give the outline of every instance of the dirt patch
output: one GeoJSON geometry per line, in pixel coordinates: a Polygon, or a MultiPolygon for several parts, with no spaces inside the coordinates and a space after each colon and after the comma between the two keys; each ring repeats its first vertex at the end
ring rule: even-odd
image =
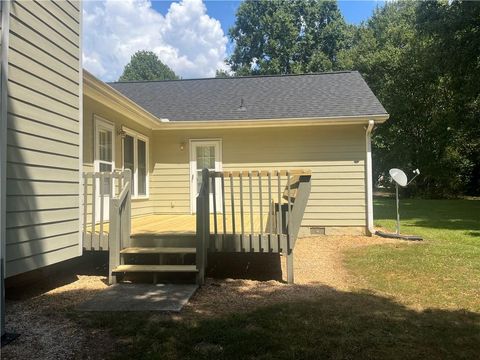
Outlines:
{"type": "Polygon", "coordinates": [[[350,277],[343,264],[344,252],[349,249],[379,244],[392,243],[394,240],[377,237],[353,236],[319,236],[299,239],[296,244],[294,254],[294,265],[295,285],[286,284],[285,258],[282,258],[282,267],[283,281],[261,281],[241,279],[207,279],[207,283],[199,290],[190,302],[184,309],[183,316],[187,317],[191,316],[198,317],[222,315],[229,313],[249,311],[257,307],[283,302],[294,301],[307,298],[312,298],[328,291],[351,289],[352,283],[350,277]]]}
{"type": "MultiPolygon", "coordinates": [[[[25,293],[14,300],[7,301],[7,331],[22,334],[19,338],[2,350],[2,359],[104,359],[114,348],[119,340],[111,337],[108,333],[97,330],[89,330],[81,327],[66,315],[72,309],[106,287],[106,277],[97,275],[75,275],[63,273],[55,278],[49,277],[33,285],[39,291],[33,291],[32,286],[25,288],[25,293]],[[67,283],[58,281],[61,276],[70,277],[67,283]],[[63,285],[46,286],[52,280],[63,285]]],[[[334,294],[336,289],[345,290],[350,288],[349,276],[343,265],[343,252],[348,249],[393,241],[377,237],[345,236],[321,236],[298,239],[294,253],[295,285],[290,285],[279,279],[266,281],[239,279],[208,279],[206,285],[199,289],[191,301],[178,316],[173,314],[173,318],[183,319],[215,316],[229,313],[249,311],[261,306],[314,297],[329,291],[334,294]]],[[[282,273],[285,274],[285,259],[281,257],[282,273]]],[[[208,344],[203,344],[202,349],[213,351],[208,344]]],[[[152,322],[157,317],[164,318],[164,315],[152,315],[152,322]]]]}
{"type": "MultiPolygon", "coordinates": [[[[6,309],[6,315],[7,331],[20,334],[20,337],[6,347],[2,348],[1,355],[2,359],[40,359],[44,360],[57,359],[87,359],[91,358],[99,359],[103,358],[102,354],[107,354],[115,342],[111,340],[108,334],[91,331],[79,327],[77,323],[69,319],[66,315],[73,307],[89,298],[97,292],[107,287],[104,276],[79,275],[76,281],[53,289],[39,295],[30,298],[17,300],[7,300],[6,309]],[[84,350],[95,348],[95,353],[92,357],[91,351],[84,350]]],[[[32,286],[45,286],[45,284],[36,284],[32,286]]],[[[46,283],[52,279],[45,279],[46,283]]]]}

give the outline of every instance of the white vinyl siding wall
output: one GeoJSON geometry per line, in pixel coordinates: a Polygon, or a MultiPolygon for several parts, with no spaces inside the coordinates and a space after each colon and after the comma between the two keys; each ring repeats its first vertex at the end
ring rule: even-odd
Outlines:
{"type": "Polygon", "coordinates": [[[79,204],[80,110],[80,13],[78,1],[13,1],[10,6],[9,64],[7,136],[8,140],[7,163],[7,226],[6,233],[7,277],[74,257],[79,255],[79,204]]]}

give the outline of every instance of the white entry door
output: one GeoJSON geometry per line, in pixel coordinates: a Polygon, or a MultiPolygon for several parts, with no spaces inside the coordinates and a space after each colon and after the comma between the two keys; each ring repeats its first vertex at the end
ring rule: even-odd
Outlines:
{"type": "MultiPolygon", "coordinates": [[[[196,213],[196,199],[202,183],[202,171],[205,167],[210,170],[220,171],[222,170],[221,149],[221,140],[190,140],[190,178],[191,200],[191,209],[192,213],[196,213]]],[[[216,179],[216,200],[217,212],[221,212],[221,187],[220,179],[216,179]]],[[[213,190],[210,185],[210,209],[213,213],[213,190]]]]}
{"type": "MultiPolygon", "coordinates": [[[[114,169],[114,155],[115,151],[114,146],[114,125],[106,121],[95,117],[95,158],[94,162],[95,172],[112,172],[114,169]]],[[[103,185],[98,178],[96,181],[96,188],[95,215],[96,221],[100,221],[101,202],[103,202],[103,219],[108,222],[109,218],[109,209],[112,187],[112,181],[109,177],[104,179],[103,185]],[[103,187],[103,201],[101,196],[101,187],[103,187]]]]}

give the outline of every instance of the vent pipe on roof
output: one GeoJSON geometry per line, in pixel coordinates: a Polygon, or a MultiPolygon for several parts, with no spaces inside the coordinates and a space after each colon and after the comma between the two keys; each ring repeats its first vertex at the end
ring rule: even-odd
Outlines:
{"type": "Polygon", "coordinates": [[[171,121],[167,118],[160,118],[160,120],[162,123],[166,123],[171,121]]]}
{"type": "Polygon", "coordinates": [[[237,110],[238,111],[246,111],[246,108],[244,104],[244,99],[242,96],[240,106],[237,110]]]}

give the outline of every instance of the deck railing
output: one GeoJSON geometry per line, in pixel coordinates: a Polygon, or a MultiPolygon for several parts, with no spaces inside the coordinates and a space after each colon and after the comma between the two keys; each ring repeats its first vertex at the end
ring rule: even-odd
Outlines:
{"type": "Polygon", "coordinates": [[[205,168],[202,172],[203,179],[207,181],[203,181],[198,195],[196,199],[196,204],[197,208],[196,215],[196,265],[198,271],[197,278],[197,282],[200,286],[204,284],[205,275],[205,271],[207,264],[207,255],[210,232],[210,203],[209,196],[210,190],[209,171],[205,168]]]}
{"type": "Polygon", "coordinates": [[[111,284],[116,281],[116,277],[112,275],[112,270],[116,268],[120,264],[121,258],[120,251],[125,248],[130,246],[131,224],[131,172],[127,169],[124,174],[124,182],[122,190],[118,196],[113,196],[110,200],[110,214],[109,249],[109,283],[111,284]]]}
{"type": "Polygon", "coordinates": [[[311,172],[307,170],[277,170],[208,172],[204,169],[201,190],[197,199],[197,240],[203,237],[208,228],[208,251],[237,252],[254,252],[281,253],[286,254],[288,281],[293,283],[293,251],[299,231],[311,189],[311,172]],[[208,207],[212,210],[212,215],[206,216],[209,212],[208,207]]]}
{"type": "Polygon", "coordinates": [[[83,172],[83,246],[85,250],[109,250],[109,231],[111,211],[110,204],[110,200],[120,194],[126,183],[131,173],[128,169],[124,171],[104,172],[83,172]]]}

